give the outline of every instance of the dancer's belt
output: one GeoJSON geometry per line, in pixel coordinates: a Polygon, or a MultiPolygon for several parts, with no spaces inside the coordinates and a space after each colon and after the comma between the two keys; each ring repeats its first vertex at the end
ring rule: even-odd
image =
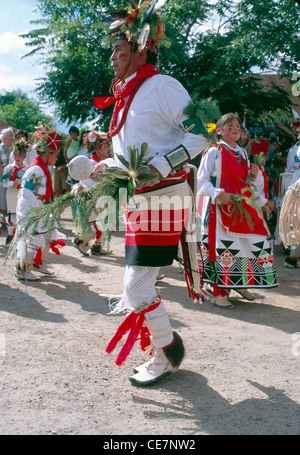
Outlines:
{"type": "Polygon", "coordinates": [[[155,191],[165,187],[169,187],[170,186],[175,185],[184,181],[188,179],[188,174],[187,170],[183,169],[170,173],[166,178],[161,179],[157,184],[150,186],[145,187],[141,189],[136,189],[135,194],[145,193],[146,192],[155,191]]]}

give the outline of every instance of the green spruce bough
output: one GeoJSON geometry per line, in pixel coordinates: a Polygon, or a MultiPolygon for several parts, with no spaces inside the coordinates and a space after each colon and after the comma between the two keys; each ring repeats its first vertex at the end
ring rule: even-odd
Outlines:
{"type": "MultiPolygon", "coordinates": [[[[109,167],[104,174],[99,174],[100,182],[94,186],[88,189],[79,186],[78,191],[67,193],[38,208],[35,207],[28,210],[22,220],[24,226],[24,230],[18,230],[9,250],[8,255],[13,251],[19,238],[24,234],[31,235],[38,235],[37,230],[47,232],[46,242],[48,241],[52,230],[55,228],[64,229],[61,220],[62,211],[71,204],[72,215],[74,226],[79,231],[81,236],[91,232],[90,217],[95,210],[97,202],[102,196],[108,196],[114,198],[115,204],[110,204],[106,207],[108,215],[110,210],[117,210],[114,215],[119,213],[119,192],[121,188],[127,189],[127,201],[133,196],[134,192],[139,185],[149,182],[157,177],[157,172],[151,172],[149,164],[156,154],[147,158],[148,147],[148,143],[143,143],[140,152],[135,144],[133,147],[128,147],[128,162],[124,157],[117,154],[116,155],[126,169],[121,168],[117,166],[109,167]]],[[[103,245],[109,246],[112,232],[107,230],[103,232],[101,240],[103,245]]],[[[118,224],[118,215],[116,220],[118,224]]]]}

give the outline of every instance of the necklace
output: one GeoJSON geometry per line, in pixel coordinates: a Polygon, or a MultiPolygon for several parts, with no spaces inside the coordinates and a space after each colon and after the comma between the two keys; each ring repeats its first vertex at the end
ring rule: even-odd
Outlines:
{"type": "Polygon", "coordinates": [[[116,105],[114,109],[113,113],[109,127],[109,136],[112,137],[119,133],[123,126],[126,120],[129,108],[137,91],[146,79],[147,78],[140,80],[130,94],[128,99],[126,103],[120,120],[118,124],[117,123],[118,115],[120,111],[124,105],[124,100],[122,99],[117,101],[116,105]]]}
{"type": "Polygon", "coordinates": [[[241,161],[241,155],[238,149],[237,151],[236,151],[226,147],[224,144],[222,144],[227,151],[235,158],[238,159],[239,164],[241,161]]]}

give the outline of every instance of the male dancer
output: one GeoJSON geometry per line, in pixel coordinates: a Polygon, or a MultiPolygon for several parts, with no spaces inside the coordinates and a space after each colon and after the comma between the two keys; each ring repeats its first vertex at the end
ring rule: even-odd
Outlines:
{"type": "MultiPolygon", "coordinates": [[[[158,53],[157,46],[163,35],[164,26],[158,13],[146,2],[128,12],[127,18],[121,18],[121,29],[117,10],[112,13],[112,19],[118,19],[110,28],[116,37],[111,58],[111,62],[117,81],[114,86],[114,97],[95,98],[95,106],[101,109],[116,101],[109,129],[109,135],[112,139],[114,152],[128,159],[127,147],[135,145],[140,149],[142,143],[148,143],[149,156],[157,153],[150,166],[152,172],[157,172],[157,178],[143,187],[139,187],[135,193],[141,194],[148,200],[155,195],[172,197],[176,195],[182,198],[191,194],[187,179],[185,164],[204,150],[208,144],[206,138],[192,127],[187,129],[187,117],[183,115],[183,110],[191,100],[183,86],[174,78],[160,74],[154,67],[158,53]],[[137,18],[141,19],[141,30],[137,33],[133,33],[132,24],[136,24],[137,18]],[[156,36],[153,40],[152,27],[154,23],[156,36]],[[149,22],[149,14],[156,15],[151,17],[151,26],[149,22]]],[[[130,221],[131,212],[129,207],[125,240],[125,254],[126,268],[121,306],[131,311],[107,347],[107,353],[111,352],[124,333],[130,331],[126,342],[119,354],[116,363],[120,366],[126,358],[140,333],[142,349],[150,340],[144,338],[145,332],[150,336],[154,352],[150,361],[134,369],[134,374],[128,378],[134,385],[143,386],[152,385],[176,370],[182,361],[184,349],[180,336],[172,330],[167,312],[157,292],[155,285],[160,266],[170,265],[177,256],[179,241],[186,217],[186,212],[174,209],[169,212],[171,220],[169,229],[166,233],[162,224],[162,213],[157,221],[160,230],[151,230],[152,222],[147,230],[137,230],[135,221],[130,221]],[[181,221],[180,226],[175,224],[179,214],[181,221]]],[[[108,166],[123,166],[116,156],[99,163],[93,170],[98,173],[104,172],[108,166]]],[[[147,213],[149,220],[153,221],[155,214],[148,209],[147,213]]]]}

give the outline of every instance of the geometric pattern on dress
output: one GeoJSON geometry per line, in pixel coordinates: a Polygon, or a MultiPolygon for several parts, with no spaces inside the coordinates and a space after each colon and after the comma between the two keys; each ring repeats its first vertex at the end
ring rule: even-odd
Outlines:
{"type": "Polygon", "coordinates": [[[254,249],[252,251],[255,258],[240,257],[236,255],[240,250],[231,248],[233,241],[222,241],[224,248],[217,248],[217,258],[215,263],[209,262],[208,251],[208,239],[207,235],[203,237],[201,244],[202,258],[200,256],[200,268],[202,272],[202,282],[217,283],[220,288],[268,288],[277,286],[276,273],[274,266],[274,262],[268,242],[259,242],[253,245],[254,249]]]}
{"type": "Polygon", "coordinates": [[[256,256],[257,260],[258,263],[261,267],[266,268],[272,267],[274,263],[274,259],[271,253],[271,247],[264,248],[265,246],[264,242],[259,242],[253,245],[259,249],[256,251],[252,251],[255,256],[256,256]]]}

